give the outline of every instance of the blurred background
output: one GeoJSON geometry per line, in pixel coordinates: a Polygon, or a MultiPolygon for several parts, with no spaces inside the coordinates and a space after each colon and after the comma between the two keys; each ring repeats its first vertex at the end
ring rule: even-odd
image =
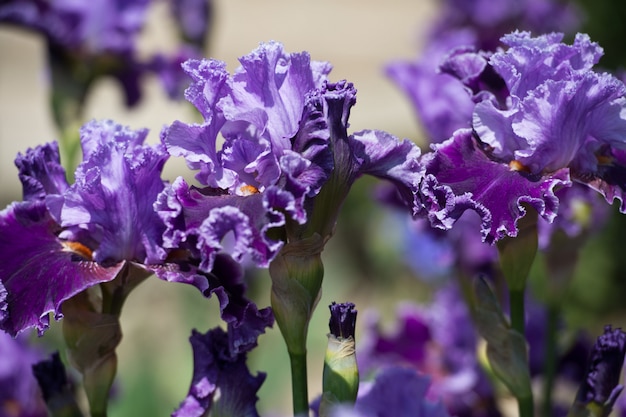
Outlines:
{"type": "MultiPolygon", "coordinates": [[[[232,72],[238,65],[237,58],[250,52],[262,41],[277,40],[290,52],[308,51],[314,60],[329,61],[334,66],[330,80],[346,79],[354,83],[359,93],[350,118],[351,132],[375,127],[424,145],[424,134],[408,98],[383,74],[384,65],[393,60],[412,59],[421,53],[429,27],[441,6],[437,0],[395,0],[388,2],[372,0],[313,1],[293,0],[214,0],[215,11],[205,56],[225,61],[232,72]]],[[[203,333],[219,323],[216,299],[206,300],[195,289],[150,278],[129,296],[122,318],[124,338],[118,350],[119,375],[109,416],[148,415],[169,415],[186,395],[192,373],[191,348],[187,340],[194,327],[203,333]]],[[[375,305],[383,316],[391,315],[399,300],[423,301],[429,298],[429,285],[417,279],[396,249],[402,243],[401,227],[368,198],[373,182],[365,178],[356,184],[339,219],[337,234],[324,253],[326,271],[323,294],[309,332],[309,390],[312,397],[319,393],[328,321],[328,305],[332,301],[353,301],[360,312],[375,305]]],[[[17,152],[58,138],[49,108],[49,75],[46,70],[44,39],[33,33],[0,26],[0,208],[21,197],[21,188],[13,161],[17,152]]],[[[615,215],[606,230],[588,242],[570,295],[570,320],[597,332],[602,321],[623,322],[626,264],[622,239],[625,222],[615,215]]],[[[127,110],[119,83],[106,79],[98,81],[88,98],[84,119],[111,119],[134,128],[150,128],[149,141],[157,144],[161,128],[175,120],[190,122],[198,120],[197,112],[188,102],[169,100],[155,77],[142,79],[143,93],[139,106],[127,110]]],[[[267,372],[267,378],[260,391],[259,411],[265,416],[289,415],[291,407],[287,352],[276,326],[261,337],[250,359],[251,370],[267,372]]],[[[620,30],[626,14],[619,2],[598,2],[592,7],[584,1],[576,3],[585,11],[585,30],[604,47],[609,59],[602,62],[610,69],[619,71],[626,59],[621,47],[625,36],[620,30]]],[[[157,50],[174,50],[175,32],[165,2],[155,2],[140,38],[139,53],[147,55],[157,50]]],[[[264,271],[250,271],[249,283],[253,298],[262,307],[269,305],[269,280],[264,271]]],[[[164,173],[169,181],[182,174],[191,181],[193,176],[180,158],[171,158],[164,173]]],[[[58,325],[54,324],[44,343],[60,347],[58,325]]],[[[543,273],[539,265],[534,273],[540,281],[543,273]]]]}

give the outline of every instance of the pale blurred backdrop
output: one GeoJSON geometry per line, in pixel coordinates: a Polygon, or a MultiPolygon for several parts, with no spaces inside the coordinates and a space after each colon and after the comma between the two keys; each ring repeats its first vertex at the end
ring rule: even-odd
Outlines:
{"type": "MultiPolygon", "coordinates": [[[[420,130],[412,109],[404,96],[383,74],[384,65],[390,60],[413,57],[420,51],[422,36],[436,9],[435,0],[339,0],[256,0],[217,0],[214,24],[209,44],[211,57],[226,61],[231,71],[238,65],[237,58],[250,52],[262,41],[275,40],[282,42],[288,52],[308,51],[314,60],[324,60],[333,63],[332,80],[346,79],[354,83],[358,91],[357,102],[351,113],[351,131],[372,128],[385,130],[399,137],[420,140],[420,130]]],[[[129,299],[122,317],[125,336],[119,349],[120,366],[117,399],[112,405],[110,416],[141,415],[168,415],[186,394],[191,376],[191,350],[187,340],[193,327],[205,333],[217,313],[216,300],[206,301],[194,289],[150,279],[137,289],[129,299]]],[[[17,152],[57,138],[48,107],[48,91],[43,41],[35,35],[3,27],[0,32],[0,204],[2,208],[12,201],[21,199],[21,190],[13,160],[17,152]]],[[[148,79],[141,105],[130,110],[124,108],[122,94],[117,84],[108,80],[100,83],[89,99],[86,118],[110,118],[134,128],[150,128],[150,142],[156,142],[161,128],[177,119],[189,122],[197,118],[196,112],[188,103],[168,101],[156,79],[148,79]]],[[[260,338],[260,352],[252,354],[251,367],[269,372],[268,377],[259,394],[261,398],[259,405],[262,415],[287,415],[291,412],[286,351],[276,327],[260,338]]],[[[318,394],[321,387],[313,381],[320,376],[327,329],[327,305],[333,300],[342,301],[341,263],[330,260],[323,295],[312,328],[322,330],[310,332],[310,396],[318,394]]],[[[151,11],[149,26],[142,36],[141,51],[146,54],[157,49],[173,50],[174,28],[168,23],[166,5],[160,4],[151,11]]],[[[165,174],[170,181],[182,172],[188,179],[192,177],[180,159],[168,162],[165,174]]],[[[261,290],[258,303],[263,307],[270,303],[261,290]]]]}

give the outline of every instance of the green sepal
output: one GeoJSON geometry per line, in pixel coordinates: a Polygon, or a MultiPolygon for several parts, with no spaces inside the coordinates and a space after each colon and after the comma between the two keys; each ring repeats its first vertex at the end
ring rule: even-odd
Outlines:
{"type": "Polygon", "coordinates": [[[320,405],[320,417],[324,417],[328,415],[329,409],[333,406],[339,404],[354,404],[357,398],[359,383],[359,373],[356,359],[355,346],[355,341],[353,337],[343,338],[338,338],[331,334],[328,334],[328,344],[325,356],[323,375],[323,392],[320,405]]]}
{"type": "Polygon", "coordinates": [[[306,340],[309,323],[313,312],[321,296],[321,288],[324,271],[321,259],[321,251],[323,247],[323,241],[319,235],[315,235],[310,238],[298,241],[287,243],[270,265],[269,270],[272,282],[271,297],[271,304],[275,318],[290,352],[299,354],[306,352],[306,340]]]}
{"type": "Polygon", "coordinates": [[[531,381],[528,363],[528,354],[525,337],[511,327],[490,287],[482,277],[475,280],[474,289],[473,313],[478,332],[487,341],[486,355],[494,375],[500,379],[516,398],[521,399],[532,397],[531,381]]]}

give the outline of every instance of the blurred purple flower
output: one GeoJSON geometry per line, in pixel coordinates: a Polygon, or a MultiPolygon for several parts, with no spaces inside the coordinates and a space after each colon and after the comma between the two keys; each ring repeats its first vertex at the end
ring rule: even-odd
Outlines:
{"type": "Polygon", "coordinates": [[[495,406],[493,390],[477,359],[477,346],[478,340],[469,311],[457,288],[450,285],[438,290],[431,305],[423,308],[404,303],[397,309],[397,320],[395,328],[386,334],[382,331],[378,318],[370,316],[361,339],[361,343],[357,348],[357,357],[361,373],[365,375],[378,369],[393,365],[402,365],[411,367],[434,378],[428,394],[429,398],[441,398],[448,411],[453,415],[461,416],[500,416],[495,406]]]}
{"type": "Polygon", "coordinates": [[[427,398],[430,377],[418,374],[414,369],[399,367],[390,367],[381,371],[372,383],[367,385],[362,383],[359,391],[359,395],[353,407],[345,406],[337,406],[330,413],[330,417],[448,417],[449,415],[440,400],[432,401],[427,398]]]}
{"type": "Polygon", "coordinates": [[[214,8],[214,0],[170,0],[170,8],[182,37],[186,42],[194,46],[201,51],[205,49],[205,45],[207,41],[207,36],[211,28],[214,8]]]}
{"type": "Polygon", "coordinates": [[[604,333],[597,340],[592,350],[588,366],[587,377],[580,387],[574,405],[575,409],[589,407],[602,410],[602,415],[608,415],[624,387],[619,384],[620,376],[624,363],[624,358],[626,351],[626,334],[620,329],[613,329],[609,326],[605,326],[604,333]]]}
{"type": "Polygon", "coordinates": [[[467,29],[474,31],[477,39],[475,46],[479,49],[493,51],[498,47],[500,37],[506,33],[517,29],[531,31],[535,33],[545,33],[557,30],[571,33],[579,27],[581,19],[580,13],[573,4],[555,0],[501,0],[493,1],[487,0],[444,0],[440,18],[435,25],[432,36],[434,38],[454,30],[467,29]]]}
{"type": "Polygon", "coordinates": [[[22,336],[14,339],[7,333],[0,331],[0,416],[13,417],[44,417],[49,415],[38,385],[32,370],[32,365],[42,359],[42,355],[29,345],[26,339],[22,336]]]}
{"type": "Polygon", "coordinates": [[[439,66],[447,54],[456,47],[475,44],[476,40],[472,31],[466,30],[445,32],[429,41],[419,59],[408,61],[395,61],[388,64],[386,68],[387,74],[409,98],[426,133],[426,139],[428,143],[439,143],[449,138],[456,129],[471,127],[471,116],[474,105],[473,101],[464,92],[464,88],[458,79],[439,71],[439,66]]]}
{"type": "Polygon", "coordinates": [[[238,262],[248,255],[258,266],[267,266],[283,245],[278,230],[289,223],[291,232],[299,234],[308,226],[325,238],[331,234],[337,212],[352,183],[363,173],[387,179],[396,185],[406,204],[412,208],[422,172],[418,161],[419,151],[410,141],[400,141],[385,132],[365,131],[348,136],[347,131],[349,112],[355,101],[356,89],[348,82],[327,83],[327,75],[332,67],[327,63],[311,61],[307,53],[286,53],[280,43],[272,42],[260,46],[250,54],[240,58],[241,65],[232,76],[225,70],[225,63],[216,60],[188,61],[183,66],[193,80],[185,95],[204,116],[204,123],[191,125],[176,121],[165,131],[164,142],[171,154],[184,157],[191,169],[200,170],[195,176],[206,188],[192,187],[180,178],[163,192],[156,207],[167,225],[165,244],[169,247],[186,247],[201,259],[200,269],[210,270],[214,255],[223,249],[222,239],[230,231],[234,232],[233,255],[238,262]],[[329,194],[323,200],[317,195],[326,184],[329,194]],[[313,204],[319,204],[314,219],[310,219],[313,204]],[[218,148],[218,133],[225,139],[223,145],[218,148]]]}
{"type": "MultiPolygon", "coordinates": [[[[153,0],[95,0],[87,1],[65,0],[7,0],[0,5],[0,22],[35,31],[46,38],[55,106],[65,106],[64,100],[74,100],[81,109],[92,83],[103,76],[111,76],[118,80],[124,92],[127,106],[137,105],[141,97],[141,78],[154,71],[160,77],[169,96],[176,99],[182,96],[182,87],[173,81],[184,79],[185,75],[180,66],[182,56],[196,58],[200,56],[208,28],[209,1],[202,0],[196,5],[191,1],[177,1],[172,3],[172,13],[186,39],[175,56],[169,57],[160,52],[146,60],[142,59],[137,51],[139,36],[146,23],[147,11],[153,0]]],[[[56,116],[61,126],[68,121],[63,120],[65,109],[55,108],[56,116]]]]}
{"type": "Polygon", "coordinates": [[[510,49],[489,55],[457,49],[443,66],[446,70],[464,81],[477,103],[473,115],[473,130],[458,130],[449,141],[433,146],[434,152],[424,157],[428,172],[422,189],[431,224],[446,229],[467,209],[472,209],[481,215],[483,239],[489,242],[517,234],[516,221],[526,213],[522,203],[530,205],[549,222],[554,221],[560,202],[554,192],[560,187],[571,185],[571,180],[586,184],[600,192],[609,203],[616,199],[622,201],[621,211],[625,211],[623,196],[626,139],[623,134],[626,122],[621,115],[626,104],[624,84],[611,75],[591,71],[601,54],[601,49],[585,35],[578,35],[573,45],[561,44],[562,34],[553,34],[533,38],[527,33],[514,32],[501,39],[510,49]],[[507,94],[494,81],[494,75],[503,78],[507,94]]]}
{"type": "Polygon", "coordinates": [[[589,233],[600,231],[604,225],[608,222],[611,212],[610,207],[604,202],[602,198],[595,190],[580,183],[574,182],[571,187],[557,190],[556,195],[559,200],[559,214],[551,224],[542,218],[538,220],[539,247],[544,249],[549,246],[553,233],[558,230],[562,230],[570,239],[584,237],[589,233]]]}

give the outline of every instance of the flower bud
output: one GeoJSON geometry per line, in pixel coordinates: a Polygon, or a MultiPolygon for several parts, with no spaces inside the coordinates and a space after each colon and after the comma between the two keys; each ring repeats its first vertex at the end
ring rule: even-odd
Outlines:
{"type": "Polygon", "coordinates": [[[329,324],[330,330],[325,358],[323,377],[323,392],[320,407],[320,415],[324,416],[332,406],[341,403],[353,404],[356,400],[359,382],[359,375],[355,351],[355,337],[354,339],[357,312],[353,303],[345,303],[337,304],[333,302],[330,306],[331,316],[329,324]]]}

